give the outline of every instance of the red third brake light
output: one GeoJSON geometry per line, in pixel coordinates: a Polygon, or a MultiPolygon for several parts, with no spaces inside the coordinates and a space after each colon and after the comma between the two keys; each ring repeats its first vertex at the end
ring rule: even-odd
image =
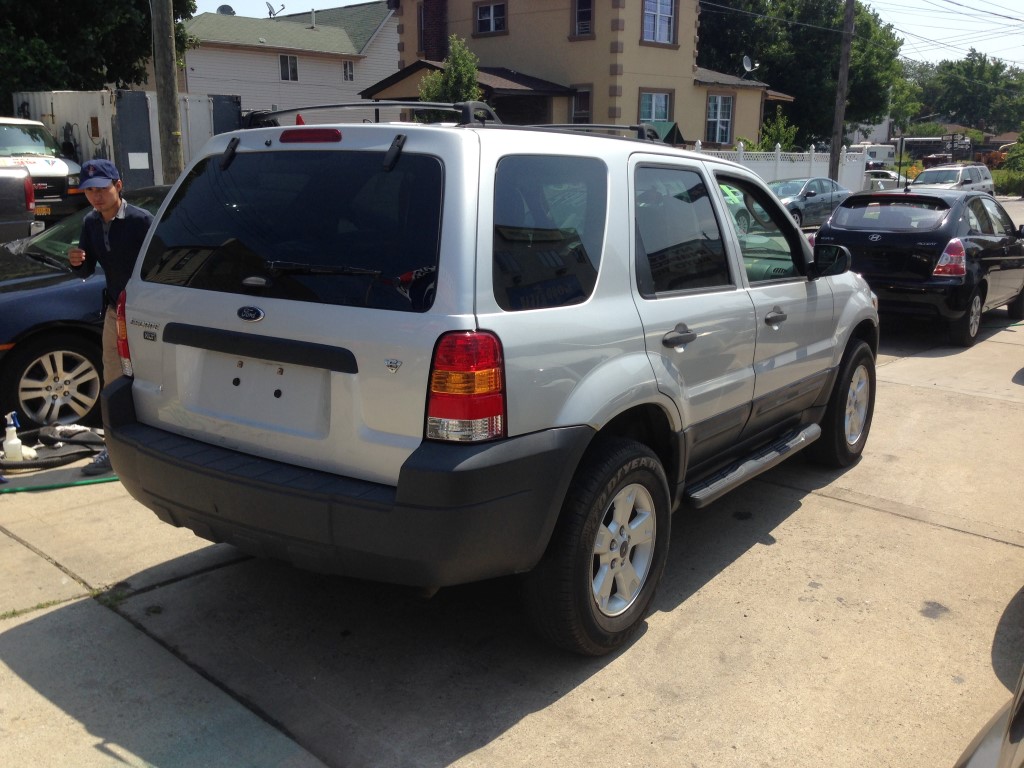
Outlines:
{"type": "Polygon", "coordinates": [[[126,376],[133,377],[133,369],[127,337],[127,329],[125,308],[126,302],[126,294],[123,290],[119,296],[116,306],[117,351],[121,361],[122,372],[126,376]]]}
{"type": "Polygon", "coordinates": [[[310,128],[302,127],[300,128],[289,129],[282,132],[279,139],[281,143],[336,143],[341,142],[342,138],[341,130],[334,128],[310,128]]]}
{"type": "Polygon", "coordinates": [[[430,439],[461,442],[472,442],[504,437],[506,428],[503,358],[500,343],[495,335],[485,332],[459,332],[445,335],[440,340],[435,350],[430,378],[430,390],[428,394],[426,436],[430,439]]]}
{"type": "Polygon", "coordinates": [[[953,238],[947,245],[933,271],[933,276],[964,276],[966,273],[966,255],[964,247],[961,241],[957,238],[953,238]]]}

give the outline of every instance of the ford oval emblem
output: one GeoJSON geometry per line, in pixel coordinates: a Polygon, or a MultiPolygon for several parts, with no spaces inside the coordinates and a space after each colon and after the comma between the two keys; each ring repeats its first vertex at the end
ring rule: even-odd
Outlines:
{"type": "Polygon", "coordinates": [[[878,234],[873,234],[869,236],[868,240],[871,242],[876,242],[880,240],[882,235],[878,234]]]}
{"type": "Polygon", "coordinates": [[[237,310],[238,317],[243,320],[249,322],[257,322],[263,319],[265,315],[264,311],[257,307],[253,306],[243,306],[237,310]]]}

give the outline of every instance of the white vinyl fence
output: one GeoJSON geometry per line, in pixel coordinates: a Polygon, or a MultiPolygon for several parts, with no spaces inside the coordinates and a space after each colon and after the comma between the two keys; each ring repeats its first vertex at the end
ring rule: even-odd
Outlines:
{"type": "MultiPolygon", "coordinates": [[[[816,152],[813,144],[808,153],[785,153],[781,151],[781,146],[777,144],[774,152],[751,152],[744,149],[742,142],[738,146],[737,150],[728,151],[712,150],[704,151],[699,140],[694,147],[696,151],[741,164],[759,175],[766,181],[804,177],[829,177],[829,152],[816,152]]],[[[837,183],[853,191],[862,190],[867,157],[863,152],[847,152],[845,146],[840,153],[837,183]]]]}

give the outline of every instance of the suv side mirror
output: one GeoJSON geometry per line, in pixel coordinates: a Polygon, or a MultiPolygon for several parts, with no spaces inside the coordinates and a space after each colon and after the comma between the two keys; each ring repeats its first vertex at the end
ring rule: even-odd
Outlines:
{"type": "Polygon", "coordinates": [[[808,276],[812,279],[841,274],[847,271],[850,267],[852,257],[848,249],[844,246],[815,243],[813,250],[813,262],[809,265],[808,276]]]}

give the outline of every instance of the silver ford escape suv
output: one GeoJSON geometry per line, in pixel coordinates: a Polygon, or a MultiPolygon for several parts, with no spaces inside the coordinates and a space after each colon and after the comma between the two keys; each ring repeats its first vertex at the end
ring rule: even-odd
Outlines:
{"type": "Polygon", "coordinates": [[[840,247],[811,246],[757,175],[738,165],[641,139],[563,128],[510,126],[479,118],[476,105],[462,105],[462,118],[449,124],[381,123],[268,127],[215,136],[184,173],[158,213],[122,302],[124,375],[103,392],[106,434],[113,465],[128,492],[167,522],[255,555],[279,558],[307,569],[432,588],[521,573],[525,611],[545,639],[582,654],[603,654],[620,646],[645,616],[665,566],[673,511],[683,506],[701,507],[801,450],[832,467],[848,466],[864,451],[874,406],[878,319],[871,292],[840,247]],[[738,205],[749,223],[743,232],[735,224],[738,205]]]}

